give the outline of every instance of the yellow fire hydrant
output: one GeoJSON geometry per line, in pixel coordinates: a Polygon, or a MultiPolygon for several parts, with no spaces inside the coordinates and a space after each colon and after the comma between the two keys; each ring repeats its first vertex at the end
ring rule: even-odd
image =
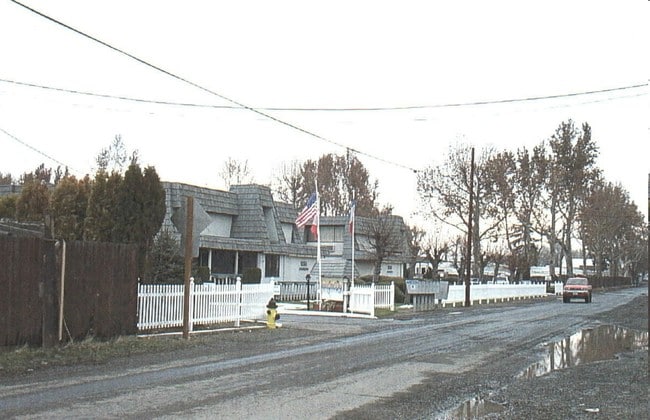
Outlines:
{"type": "Polygon", "coordinates": [[[266,307],[267,309],[266,313],[267,315],[267,329],[276,329],[276,321],[281,317],[277,312],[277,304],[274,298],[271,298],[266,307]]]}

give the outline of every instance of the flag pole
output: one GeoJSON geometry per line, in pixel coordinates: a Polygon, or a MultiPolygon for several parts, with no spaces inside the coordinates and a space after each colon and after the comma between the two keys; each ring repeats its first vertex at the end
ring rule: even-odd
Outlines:
{"type": "Polygon", "coordinates": [[[320,217],[320,195],[318,189],[317,179],[315,180],[316,196],[316,200],[317,212],[316,216],[317,226],[317,251],[318,273],[318,288],[319,310],[323,309],[322,308],[322,271],[321,252],[320,217]]]}
{"type": "Polygon", "coordinates": [[[355,272],[355,234],[356,216],[355,214],[356,210],[355,193],[356,192],[352,191],[352,196],[353,200],[352,201],[353,205],[351,210],[352,212],[351,216],[352,222],[351,229],[351,243],[352,247],[351,252],[352,262],[351,266],[352,270],[351,275],[351,284],[354,288],[355,272]]]}

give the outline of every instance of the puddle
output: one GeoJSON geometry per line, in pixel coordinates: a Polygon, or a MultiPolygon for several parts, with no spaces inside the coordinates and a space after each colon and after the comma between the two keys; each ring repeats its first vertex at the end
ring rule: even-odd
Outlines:
{"type": "MultiPolygon", "coordinates": [[[[612,325],[603,325],[598,327],[580,331],[562,340],[552,343],[547,343],[542,346],[546,351],[541,360],[520,373],[517,377],[526,379],[538,377],[554,371],[582,364],[615,358],[619,354],[628,351],[648,349],[648,332],[635,331],[612,325]]],[[[473,419],[503,412],[505,408],[504,406],[479,397],[466,401],[455,409],[447,413],[450,419],[473,419]]]]}
{"type": "Polygon", "coordinates": [[[449,418],[458,419],[473,419],[482,418],[488,415],[502,413],[505,407],[504,406],[482,398],[475,398],[465,402],[455,409],[447,413],[449,418]]]}
{"type": "Polygon", "coordinates": [[[520,374],[518,378],[535,378],[549,373],[553,371],[567,368],[581,364],[616,358],[617,354],[629,351],[647,349],[648,345],[648,332],[635,331],[612,325],[603,325],[592,329],[585,329],[557,342],[544,344],[545,353],[540,361],[530,366],[520,374]]]}

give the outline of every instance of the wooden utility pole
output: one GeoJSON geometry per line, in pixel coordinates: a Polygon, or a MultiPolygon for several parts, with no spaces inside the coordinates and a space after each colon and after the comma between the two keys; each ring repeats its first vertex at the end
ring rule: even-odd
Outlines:
{"type": "Polygon", "coordinates": [[[468,225],[467,250],[466,259],[466,267],[465,290],[465,306],[468,307],[471,305],[470,295],[471,273],[472,238],[473,203],[473,194],[474,172],[474,147],[471,150],[471,160],[469,184],[469,202],[468,225]]]}
{"type": "Polygon", "coordinates": [[[190,283],[192,260],[193,222],[194,206],[193,197],[188,195],[185,215],[186,219],[184,238],[184,290],[183,313],[183,339],[189,339],[190,311],[190,283]]]}

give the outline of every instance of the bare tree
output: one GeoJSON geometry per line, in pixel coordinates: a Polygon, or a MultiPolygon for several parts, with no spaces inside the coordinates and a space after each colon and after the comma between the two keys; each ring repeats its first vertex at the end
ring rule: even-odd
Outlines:
{"type": "Polygon", "coordinates": [[[445,260],[445,257],[449,251],[450,248],[448,242],[440,242],[436,239],[428,242],[424,249],[424,253],[427,260],[431,265],[432,272],[434,276],[438,272],[438,268],[440,263],[445,260]]]}
{"type": "MultiPolygon", "coordinates": [[[[321,156],[318,161],[308,160],[301,165],[299,174],[300,182],[299,186],[293,185],[297,199],[296,203],[299,208],[315,190],[316,181],[318,184],[321,208],[321,215],[328,216],[343,216],[348,214],[350,203],[354,197],[357,215],[362,216],[371,216],[375,210],[375,204],[378,194],[378,181],[371,182],[369,173],[360,161],[351,153],[344,155],[337,155],[329,154],[321,156]]],[[[290,190],[290,186],[285,182],[284,188],[290,190]]],[[[288,178],[293,181],[292,177],[288,178]]]]}
{"type": "Polygon", "coordinates": [[[12,176],[10,173],[3,174],[5,173],[0,172],[0,185],[12,185],[13,181],[12,176]]]}
{"type": "Polygon", "coordinates": [[[551,275],[555,277],[555,266],[561,262],[563,256],[566,256],[567,275],[573,275],[572,254],[572,243],[574,239],[574,227],[579,212],[590,184],[599,177],[600,172],[595,166],[595,161],[598,154],[598,148],[591,138],[591,129],[588,124],[584,123],[581,130],[576,128],[572,120],[561,123],[549,141],[550,148],[547,196],[545,206],[548,213],[548,223],[538,223],[541,232],[548,240],[551,253],[550,269],[551,275]]]}
{"type": "Polygon", "coordinates": [[[602,274],[604,269],[609,267],[611,275],[617,275],[619,270],[632,271],[635,263],[643,252],[639,252],[639,240],[643,235],[638,234],[644,230],[643,216],[638,210],[635,204],[630,201],[627,193],[621,186],[599,180],[592,187],[579,214],[581,238],[585,247],[593,257],[597,276],[602,274]]]}
{"type": "MultiPolygon", "coordinates": [[[[97,171],[114,172],[122,173],[127,161],[128,153],[125,145],[122,139],[121,135],[116,135],[111,143],[107,148],[103,148],[96,157],[97,171]]],[[[134,157],[137,157],[137,152],[134,152],[134,157]]]]}
{"type": "Polygon", "coordinates": [[[410,251],[409,260],[408,276],[411,277],[414,275],[417,261],[421,256],[423,249],[423,242],[426,232],[416,226],[408,228],[407,233],[408,246],[410,251]]]}
{"type": "Polygon", "coordinates": [[[386,259],[392,256],[401,254],[405,249],[405,233],[400,230],[404,225],[403,221],[401,217],[392,215],[392,209],[389,207],[375,213],[374,217],[368,218],[368,226],[367,231],[369,244],[373,251],[375,260],[373,274],[373,282],[378,282],[381,271],[381,266],[386,259]]]}
{"type": "Polygon", "coordinates": [[[474,272],[480,274],[482,263],[481,240],[494,234],[501,221],[495,217],[499,214],[495,209],[495,202],[492,197],[493,191],[486,166],[488,161],[494,152],[492,148],[486,148],[481,151],[480,156],[475,165],[473,194],[474,208],[473,214],[469,216],[470,168],[471,170],[470,146],[460,144],[451,148],[446,159],[441,166],[428,168],[418,174],[418,191],[425,210],[425,217],[438,220],[467,234],[471,216],[472,230],[473,234],[472,241],[474,272]]]}
{"type": "Polygon", "coordinates": [[[288,163],[283,163],[277,171],[276,171],[272,185],[272,189],[280,201],[291,204],[296,208],[300,207],[303,203],[299,201],[299,193],[303,183],[303,179],[301,171],[301,164],[295,160],[288,163]]]}
{"type": "Polygon", "coordinates": [[[230,157],[228,157],[222,168],[220,175],[225,185],[226,189],[229,189],[233,185],[240,185],[254,182],[254,179],[250,171],[248,164],[248,160],[238,161],[230,157]]]}
{"type": "Polygon", "coordinates": [[[544,154],[544,143],[534,148],[532,154],[525,148],[518,149],[516,154],[506,151],[499,153],[489,160],[486,171],[489,177],[497,216],[495,220],[500,220],[499,230],[492,239],[504,238],[508,252],[504,257],[507,261],[515,279],[530,278],[530,266],[537,264],[538,248],[533,237],[533,214],[538,209],[545,185],[547,169],[547,161],[544,154]]]}

